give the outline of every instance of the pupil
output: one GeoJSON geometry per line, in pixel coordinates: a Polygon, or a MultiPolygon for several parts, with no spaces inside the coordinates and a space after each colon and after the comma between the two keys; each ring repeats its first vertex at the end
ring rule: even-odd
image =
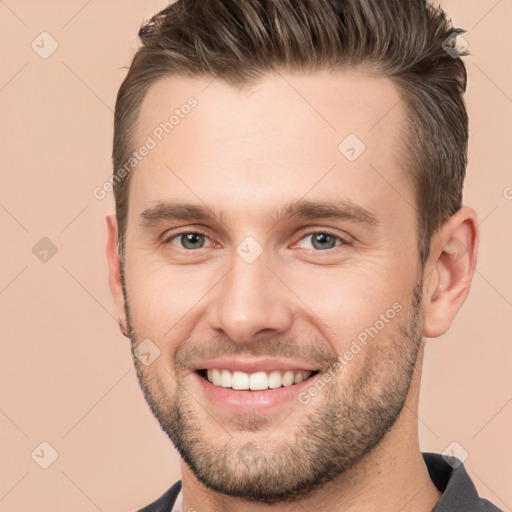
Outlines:
{"type": "Polygon", "coordinates": [[[198,241],[202,235],[195,233],[191,233],[183,235],[182,240],[184,247],[189,248],[197,248],[198,244],[200,246],[202,245],[200,241],[198,241]]]}

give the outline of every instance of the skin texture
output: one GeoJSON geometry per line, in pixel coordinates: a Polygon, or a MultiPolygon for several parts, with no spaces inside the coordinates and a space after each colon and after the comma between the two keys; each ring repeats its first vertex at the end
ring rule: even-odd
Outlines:
{"type": "Polygon", "coordinates": [[[425,337],[439,337],[448,329],[467,296],[475,266],[478,241],[475,211],[465,206],[442,226],[432,241],[430,257],[424,270],[419,263],[414,190],[400,154],[407,113],[391,80],[345,71],[308,74],[280,73],[269,75],[250,92],[241,93],[219,80],[164,78],[152,85],[143,103],[136,133],[136,147],[140,147],[155,128],[192,95],[199,103],[137,166],[131,181],[126,239],[125,290],[116,253],[117,225],[113,214],[107,217],[110,284],[122,328],[131,339],[133,351],[142,340],[149,339],[161,353],[148,367],[133,357],[140,383],[152,411],[182,455],[183,509],[243,511],[284,510],[367,511],[432,510],[440,495],[431,482],[421,456],[417,432],[417,408],[425,337]],[[268,356],[311,365],[325,375],[366,328],[373,326],[394,304],[399,310],[331,379],[307,404],[295,398],[267,411],[235,412],[211,403],[191,365],[202,360],[228,356],[251,361],[268,356]],[[324,203],[341,199],[361,206],[379,220],[375,225],[330,218],[274,221],[269,212],[300,199],[324,203]],[[165,220],[143,228],[139,214],[163,200],[192,203],[221,212],[223,216],[199,220],[165,220]],[[355,161],[349,161],[337,148],[346,135],[355,133],[367,148],[355,161]],[[250,264],[237,253],[237,247],[251,235],[263,252],[250,264]],[[183,233],[205,233],[187,241],[183,233]],[[316,238],[327,230],[332,238],[316,238]]]}

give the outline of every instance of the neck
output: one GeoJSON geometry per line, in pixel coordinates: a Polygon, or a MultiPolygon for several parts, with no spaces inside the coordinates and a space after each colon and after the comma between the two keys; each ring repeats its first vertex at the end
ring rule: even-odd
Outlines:
{"type": "Polygon", "coordinates": [[[321,510],[325,512],[369,512],[377,510],[381,512],[431,512],[441,495],[430,478],[419,447],[417,424],[417,417],[419,389],[423,351],[421,349],[409,392],[401,414],[393,427],[375,448],[350,469],[308,497],[292,503],[271,505],[252,503],[213,492],[203,486],[195,477],[188,466],[182,461],[181,467],[182,475],[183,510],[198,510],[202,512],[216,512],[221,510],[228,512],[277,512],[301,509],[308,510],[321,510]]]}

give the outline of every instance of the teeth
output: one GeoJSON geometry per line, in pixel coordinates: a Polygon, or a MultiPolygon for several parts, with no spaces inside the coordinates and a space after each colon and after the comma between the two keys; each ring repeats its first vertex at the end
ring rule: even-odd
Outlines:
{"type": "Polygon", "coordinates": [[[211,375],[212,381],[215,385],[220,386],[220,371],[217,369],[213,369],[211,373],[211,375]]]}
{"type": "Polygon", "coordinates": [[[294,382],[294,372],[290,371],[286,371],[282,377],[282,385],[286,387],[292,385],[294,382]]]}
{"type": "Polygon", "coordinates": [[[220,381],[220,385],[223,387],[231,387],[232,383],[232,377],[231,373],[227,370],[222,370],[221,372],[220,381]]]}
{"type": "Polygon", "coordinates": [[[272,371],[268,376],[268,387],[272,389],[281,387],[282,382],[281,381],[281,372],[279,371],[272,371]]]}
{"type": "Polygon", "coordinates": [[[294,384],[296,384],[302,382],[304,380],[304,376],[303,376],[302,372],[297,372],[294,376],[294,384]]]}
{"type": "MultiPolygon", "coordinates": [[[[234,371],[232,374],[232,386],[230,386],[234,389],[239,389],[243,390],[245,389],[249,389],[249,374],[242,372],[238,371],[234,371]]],[[[222,370],[225,371],[229,371],[227,370],[222,370]]]]}
{"type": "Polygon", "coordinates": [[[300,371],[296,372],[275,370],[270,372],[261,371],[250,374],[239,371],[232,371],[225,369],[207,369],[207,379],[216,386],[231,388],[237,390],[262,390],[278,388],[282,386],[287,387],[301,382],[309,377],[313,373],[310,371],[300,371]]]}
{"type": "Polygon", "coordinates": [[[268,389],[268,378],[265,372],[261,371],[249,375],[249,386],[251,390],[263,390],[268,389]]]}

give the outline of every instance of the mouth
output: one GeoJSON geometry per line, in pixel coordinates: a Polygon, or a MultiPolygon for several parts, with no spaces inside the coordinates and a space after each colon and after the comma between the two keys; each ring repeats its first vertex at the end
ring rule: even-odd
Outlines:
{"type": "Polygon", "coordinates": [[[253,373],[249,373],[219,368],[211,369],[199,369],[195,371],[199,376],[214,386],[239,391],[262,391],[294,386],[307,380],[312,378],[319,373],[319,370],[310,371],[306,370],[293,371],[289,370],[258,371],[253,373]]]}

